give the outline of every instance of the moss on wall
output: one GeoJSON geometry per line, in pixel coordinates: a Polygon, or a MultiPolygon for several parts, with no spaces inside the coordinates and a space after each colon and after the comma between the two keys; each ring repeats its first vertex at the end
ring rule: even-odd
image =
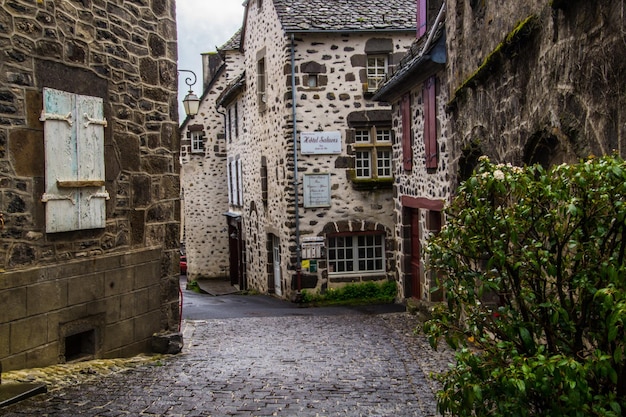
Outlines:
{"type": "Polygon", "coordinates": [[[497,45],[492,52],[487,55],[480,66],[457,88],[448,106],[454,106],[456,101],[464,96],[468,88],[473,88],[480,84],[484,83],[499,67],[504,60],[511,56],[515,56],[515,52],[535,31],[538,27],[538,17],[535,15],[531,15],[517,24],[514,29],[505,36],[504,40],[497,45]]]}

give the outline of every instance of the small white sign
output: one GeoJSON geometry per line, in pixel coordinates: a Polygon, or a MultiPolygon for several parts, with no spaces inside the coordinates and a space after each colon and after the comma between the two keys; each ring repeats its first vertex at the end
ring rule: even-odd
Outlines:
{"type": "Polygon", "coordinates": [[[301,154],[340,154],[342,150],[342,146],[341,133],[338,131],[332,131],[328,132],[302,132],[300,136],[301,154]]]}
{"type": "Polygon", "coordinates": [[[327,207],[331,206],[330,174],[305,174],[303,183],[304,187],[304,208],[327,207]]]}

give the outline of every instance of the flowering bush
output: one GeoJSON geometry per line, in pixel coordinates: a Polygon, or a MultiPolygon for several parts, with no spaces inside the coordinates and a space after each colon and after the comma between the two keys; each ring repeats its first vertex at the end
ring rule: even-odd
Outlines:
{"type": "Polygon", "coordinates": [[[460,416],[620,416],[626,412],[626,273],[624,232],[626,228],[626,163],[616,156],[588,159],[576,165],[559,165],[548,171],[538,166],[524,168],[492,163],[482,156],[476,173],[462,184],[455,199],[447,209],[448,220],[441,233],[429,242],[430,267],[439,272],[441,288],[445,291],[447,304],[438,306],[424,329],[434,347],[441,338],[457,351],[457,364],[439,378],[444,388],[437,394],[440,412],[460,416]]]}

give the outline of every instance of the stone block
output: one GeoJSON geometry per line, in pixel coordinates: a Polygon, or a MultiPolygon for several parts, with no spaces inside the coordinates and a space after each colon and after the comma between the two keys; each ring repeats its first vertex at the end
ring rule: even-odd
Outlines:
{"type": "Polygon", "coordinates": [[[133,311],[135,315],[141,315],[146,313],[150,311],[150,288],[145,288],[136,291],[133,293],[134,299],[133,303],[134,307],[133,311]]]}
{"type": "Polygon", "coordinates": [[[59,344],[56,342],[54,342],[29,351],[26,354],[26,359],[29,366],[35,368],[40,367],[44,367],[52,363],[57,363],[59,356],[59,344]]]}
{"type": "Polygon", "coordinates": [[[10,341],[9,337],[10,331],[10,324],[0,324],[0,357],[5,357],[9,354],[10,350],[10,344],[9,346],[10,341]]]}
{"type": "Polygon", "coordinates": [[[134,325],[132,320],[125,320],[105,327],[104,334],[103,352],[109,352],[118,349],[123,346],[133,343],[134,325]]]}
{"type": "Polygon", "coordinates": [[[23,352],[45,344],[47,342],[48,332],[48,319],[44,316],[38,316],[21,320],[13,321],[10,326],[10,350],[11,354],[15,354],[23,352]]]}
{"type": "Polygon", "coordinates": [[[170,354],[176,354],[181,352],[183,347],[183,337],[182,333],[157,333],[152,336],[151,343],[153,353],[170,354]]]}
{"type": "Polygon", "coordinates": [[[134,314],[134,309],[135,297],[133,293],[126,294],[122,294],[120,297],[120,307],[119,314],[120,320],[125,320],[131,318],[134,314]]]}
{"type": "Polygon", "coordinates": [[[73,305],[96,300],[104,297],[104,273],[99,273],[97,274],[91,274],[72,278],[68,280],[68,304],[73,305]]]}
{"type": "Polygon", "coordinates": [[[144,288],[149,286],[158,285],[161,276],[160,271],[160,264],[155,262],[134,266],[134,277],[135,281],[134,288],[137,289],[144,288]]]}
{"type": "Polygon", "coordinates": [[[26,353],[20,353],[3,358],[2,361],[3,371],[8,371],[26,368],[27,361],[26,360],[26,353]]]}
{"type": "Polygon", "coordinates": [[[135,337],[133,338],[137,341],[145,339],[149,339],[152,335],[157,332],[161,329],[160,322],[160,311],[153,311],[141,316],[135,316],[134,321],[135,337]]]}
{"type": "Polygon", "coordinates": [[[0,291],[0,304],[2,307],[2,322],[7,323],[25,317],[27,310],[27,292],[25,287],[17,288],[0,291]]]}
{"type": "Polygon", "coordinates": [[[43,132],[29,129],[16,129],[11,131],[9,138],[9,154],[17,175],[25,177],[40,177],[44,175],[44,163],[43,132]]]}
{"type": "Polygon", "coordinates": [[[60,309],[67,306],[67,281],[56,280],[32,285],[27,287],[27,309],[28,315],[35,315],[60,309]]]}
{"type": "Polygon", "coordinates": [[[120,320],[121,302],[121,296],[114,296],[112,297],[107,297],[105,300],[105,305],[106,323],[114,323],[120,320]]]}
{"type": "Polygon", "coordinates": [[[134,284],[133,270],[130,268],[120,268],[112,270],[106,271],[104,277],[105,293],[105,297],[109,297],[132,291],[134,284]]]}

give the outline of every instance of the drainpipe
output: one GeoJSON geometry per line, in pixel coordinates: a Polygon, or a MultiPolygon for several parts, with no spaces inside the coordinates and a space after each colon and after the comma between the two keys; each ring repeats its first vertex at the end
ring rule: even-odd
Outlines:
{"type": "Polygon", "coordinates": [[[296,267],[297,281],[297,290],[299,295],[301,291],[301,249],[300,240],[299,217],[299,198],[298,194],[299,190],[298,175],[298,150],[297,129],[296,98],[295,67],[295,50],[294,35],[292,32],[291,37],[291,77],[292,99],[293,136],[294,168],[294,176],[293,180],[295,212],[295,233],[296,247],[297,263],[296,267]]]}

